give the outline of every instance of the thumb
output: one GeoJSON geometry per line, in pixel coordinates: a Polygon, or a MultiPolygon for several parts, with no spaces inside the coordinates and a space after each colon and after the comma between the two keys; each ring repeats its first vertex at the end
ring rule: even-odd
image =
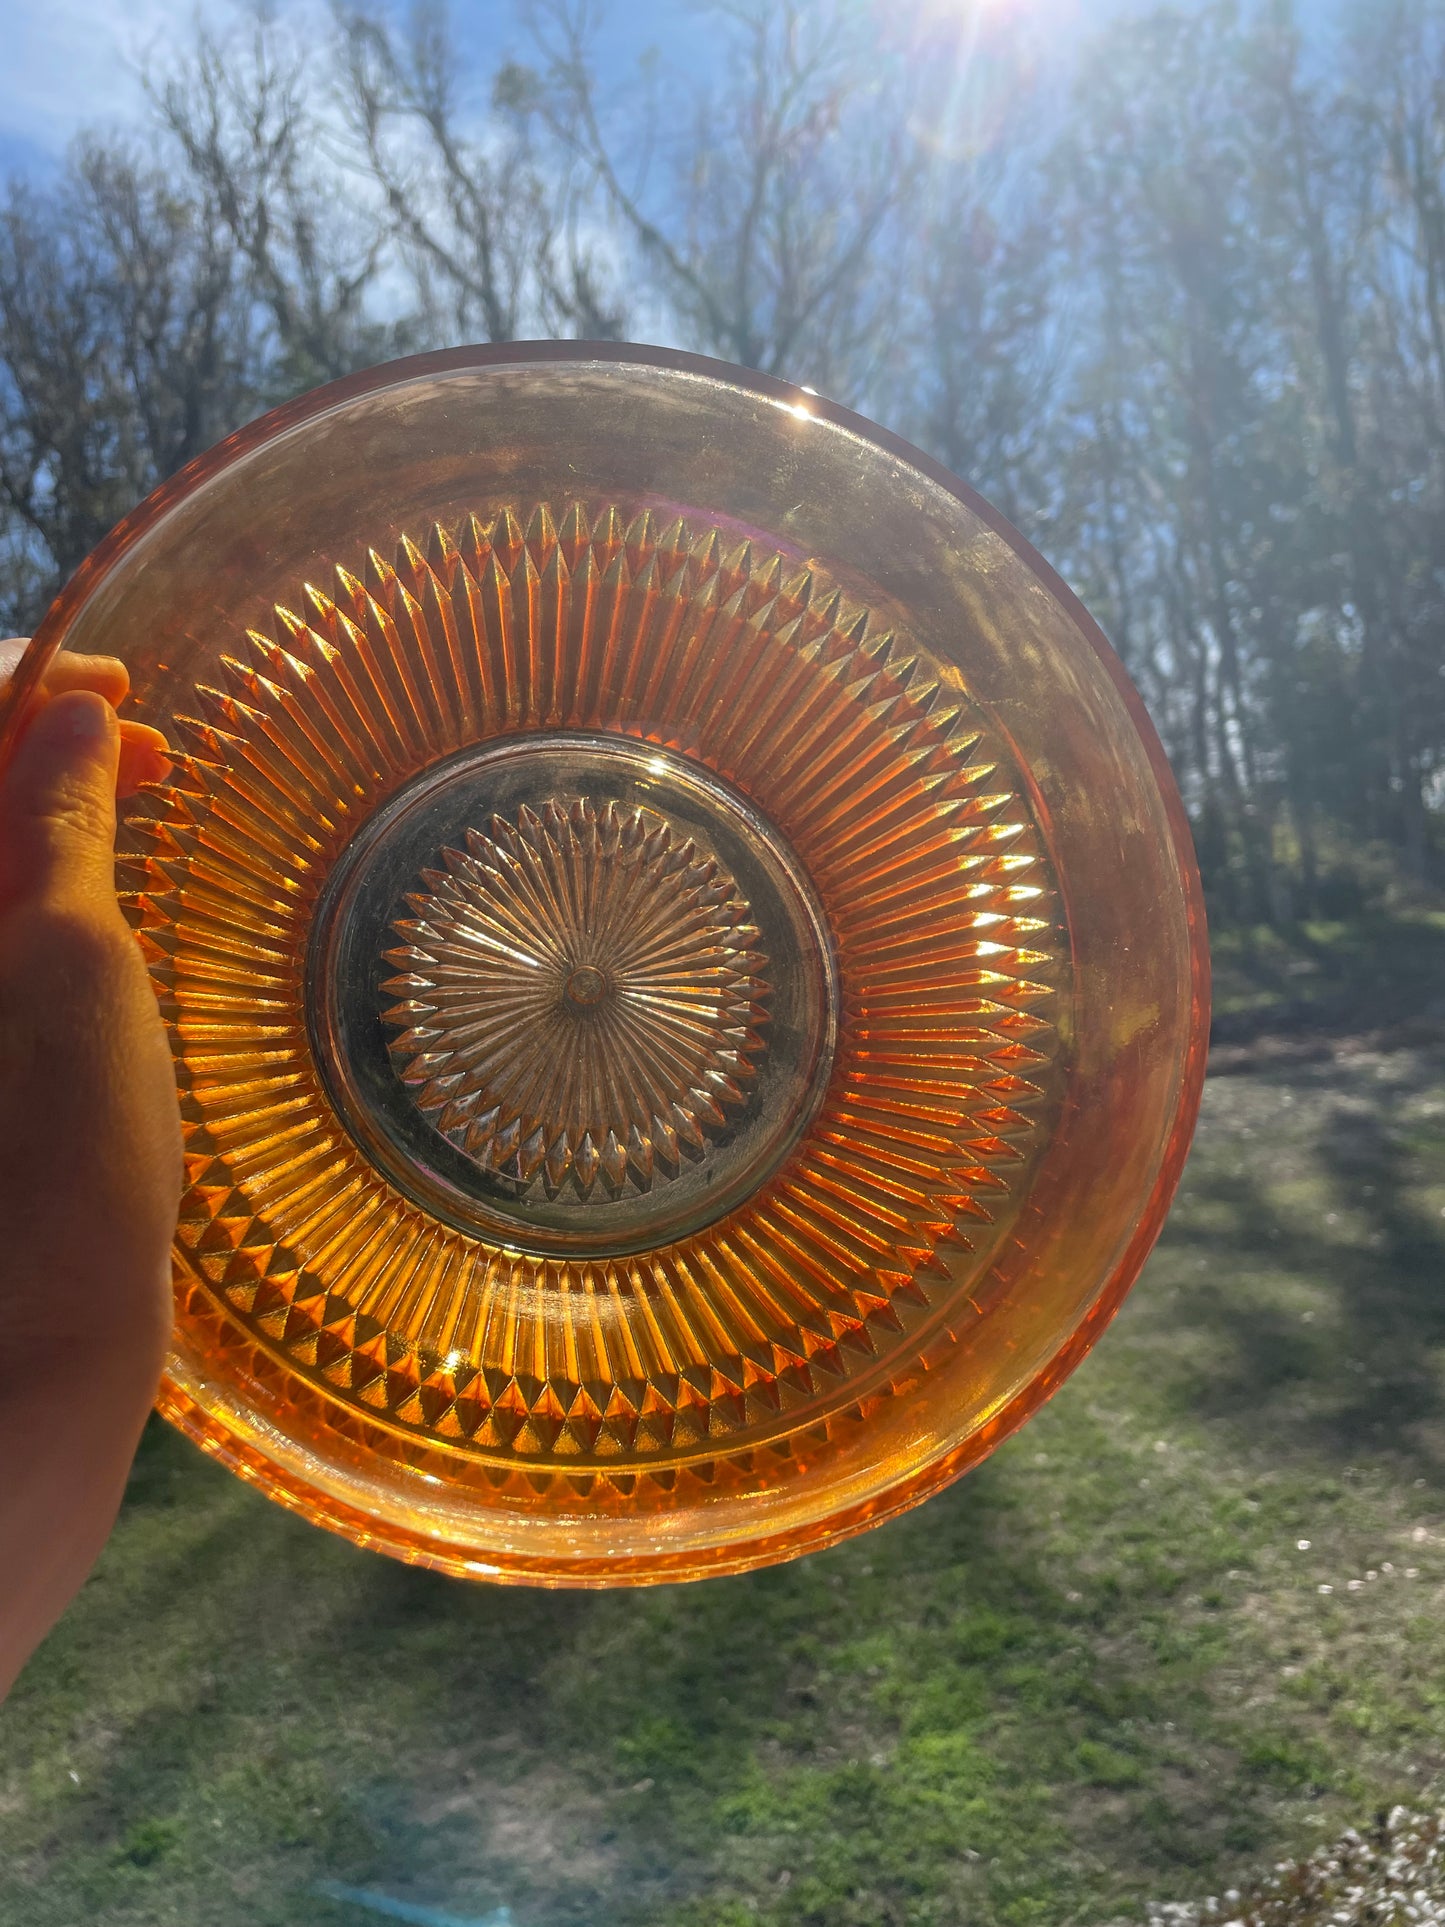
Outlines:
{"type": "Polygon", "coordinates": [[[120,745],[118,720],[109,702],[91,691],[74,691],[54,696],[36,713],[0,782],[0,901],[37,900],[58,904],[114,907],[115,788],[120,745]]]}

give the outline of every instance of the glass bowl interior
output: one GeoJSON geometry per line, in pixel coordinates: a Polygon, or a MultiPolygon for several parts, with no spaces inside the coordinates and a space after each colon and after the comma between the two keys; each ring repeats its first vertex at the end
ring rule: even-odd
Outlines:
{"type": "Polygon", "coordinates": [[[359,375],[254,423],[157,493],[87,562],[47,616],[41,643],[118,654],[131,666],[133,714],[167,729],[182,751],[175,785],[140,799],[122,831],[122,874],[176,1051],[189,1185],[176,1247],[177,1327],[161,1408],[207,1449],[287,1505],[363,1543],[460,1573],[547,1584],[636,1583],[737,1569],[821,1546],[928,1496],[1021,1424],[1084,1355],[1139,1272],[1178,1180],[1199,1101],[1208,971],[1199,889],[1183,813],[1155,736],[1115,657],[1074,598],[994,511],[923,456],[833,405],[767,380],[663,351],[557,344],[430,356],[359,375]]]}

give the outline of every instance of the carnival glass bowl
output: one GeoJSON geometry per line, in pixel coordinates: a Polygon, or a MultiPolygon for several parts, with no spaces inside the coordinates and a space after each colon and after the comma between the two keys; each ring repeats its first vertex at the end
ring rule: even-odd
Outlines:
{"type": "Polygon", "coordinates": [[[363,1544],[460,1574],[545,1584],[628,1584],[736,1570],[822,1546],[925,1498],[1017,1428],[1086,1353],[1140,1269],[1179,1176],[1200,1091],[1207,989],[1199,890],[1183,814],[1155,735],[1111,650],[1070,593],[986,503],[913,449],[802,390],[660,350],[557,344],[425,356],[349,378],[250,425],[157,492],[87,562],[47,616],[41,642],[122,655],[133,674],[132,714],[166,728],[181,750],[175,781],[135,803],[122,829],[122,877],[173,1042],[186,1138],[187,1188],[175,1247],[176,1329],[160,1409],[211,1454],[282,1502],[363,1544]]]}

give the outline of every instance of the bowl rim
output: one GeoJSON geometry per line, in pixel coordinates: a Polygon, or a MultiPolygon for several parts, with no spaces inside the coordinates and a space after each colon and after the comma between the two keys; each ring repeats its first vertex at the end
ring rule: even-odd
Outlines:
{"type": "MultiPolygon", "coordinates": [[[[918,1504],[982,1460],[1034,1414],[1084,1359],[1118,1310],[1161,1232],[1189,1151],[1202,1095],[1209,1043],[1210,965],[1203,891],[1185,806],[1155,725],[1105,632],[1061,576],[1005,516],[967,482],[903,437],[808,388],[710,357],[665,347],[616,341],[546,340],[460,346],[402,357],[354,372],[299,395],[252,419],[167,478],[112,528],[58,592],[37,627],[25,660],[25,689],[12,688],[12,709],[22,707],[80,611],[129,551],[179,505],[222,471],[279,437],[358,398],[427,378],[512,367],[612,364],[702,377],[833,425],[897,459],[953,498],[1007,545],[1051,596],[1102,667],[1136,733],[1158,790],[1182,898],[1189,959],[1189,1010],[1171,1126],[1148,1197],[1125,1246],[1071,1334],[1001,1408],[962,1441],[882,1492],[806,1525],[762,1534],[744,1544],[659,1552],[647,1566],[618,1573],[602,1560],[580,1560],[564,1570],[505,1555],[485,1575],[502,1583],[591,1587],[672,1582],[737,1572],[827,1547],[918,1504]]],[[[167,1370],[157,1408],[209,1453],[291,1509],[318,1520],[318,1509],[257,1449],[246,1445],[167,1370]]],[[[475,1575],[479,1564],[416,1533],[403,1532],[327,1497],[318,1521],[362,1545],[457,1574],[475,1575]]]]}

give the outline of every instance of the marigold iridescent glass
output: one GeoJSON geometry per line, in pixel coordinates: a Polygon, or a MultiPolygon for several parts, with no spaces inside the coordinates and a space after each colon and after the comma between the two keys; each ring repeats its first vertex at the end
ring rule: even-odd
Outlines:
{"type": "Polygon", "coordinates": [[[43,641],[125,657],[137,715],[166,727],[183,752],[174,783],[141,798],[122,829],[122,874],[176,1052],[189,1181],[175,1247],[177,1327],[160,1409],[209,1452],[283,1503],[361,1543],[456,1573],[549,1584],[637,1583],[735,1570],[825,1545],[927,1497],[1016,1428],[1080,1360],[1128,1289],[1160,1225],[1186,1152],[1201,1076],[1207,974],[1198,887],[1182,812],[1154,734],[1112,653],[1073,597],[989,507],[917,452],[805,392],[665,352],[565,344],[433,355],[353,377],[251,425],[150,498],[86,564],[46,618],[43,641]]]}

